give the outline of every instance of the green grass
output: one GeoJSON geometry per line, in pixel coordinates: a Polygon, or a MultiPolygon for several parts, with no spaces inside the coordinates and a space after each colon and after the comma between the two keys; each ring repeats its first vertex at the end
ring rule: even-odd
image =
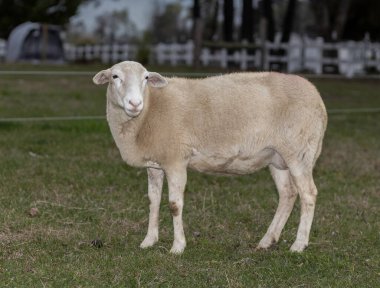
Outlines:
{"type": "MultiPolygon", "coordinates": [[[[185,198],[184,219],[188,245],[182,257],[168,254],[173,239],[172,226],[165,187],[161,208],[160,241],[153,249],[141,250],[137,247],[146,234],[148,210],[146,171],[127,167],[122,161],[104,120],[67,122],[0,123],[0,287],[380,287],[380,113],[364,114],[334,114],[330,115],[323,152],[315,170],[315,179],[319,193],[309,248],[302,254],[289,253],[289,248],[295,237],[299,219],[299,205],[295,207],[278,245],[268,251],[254,251],[255,247],[268,228],[277,206],[277,197],[274,184],[267,170],[244,177],[216,177],[190,172],[185,198]],[[93,239],[101,239],[105,245],[101,248],[90,246],[93,239]],[[32,207],[38,208],[39,214],[32,218],[28,213],[32,207]]],[[[0,81],[0,117],[58,116],[71,115],[105,115],[105,88],[92,85],[90,77],[79,76],[71,77],[1,76],[0,81]]],[[[314,80],[329,109],[346,108],[380,107],[379,82],[372,81],[314,80]]]]}

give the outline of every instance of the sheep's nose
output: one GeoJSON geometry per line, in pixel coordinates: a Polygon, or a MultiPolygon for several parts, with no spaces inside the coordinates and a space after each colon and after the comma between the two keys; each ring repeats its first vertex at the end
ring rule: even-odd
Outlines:
{"type": "Polygon", "coordinates": [[[135,101],[129,100],[128,103],[135,108],[136,108],[143,102],[139,101],[135,101]]]}

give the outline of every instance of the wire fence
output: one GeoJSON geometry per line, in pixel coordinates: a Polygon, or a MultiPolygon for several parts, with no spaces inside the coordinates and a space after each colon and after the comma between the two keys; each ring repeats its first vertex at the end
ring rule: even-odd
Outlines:
{"type": "MultiPolygon", "coordinates": [[[[65,121],[101,120],[106,120],[106,115],[91,115],[87,116],[81,115],[75,116],[69,115],[67,116],[58,116],[36,117],[0,117],[0,123],[21,123],[65,121]]],[[[13,71],[1,70],[0,75],[5,76],[92,76],[96,74],[96,71],[52,71],[48,70],[44,71],[13,71]]],[[[359,114],[380,113],[380,107],[369,107],[367,108],[351,108],[329,109],[328,112],[329,115],[340,114],[359,114]]],[[[169,72],[163,72],[162,75],[166,76],[170,76],[194,78],[200,78],[221,75],[223,73],[209,73],[195,72],[191,73],[187,72],[177,72],[173,73],[169,72]]],[[[345,79],[345,77],[341,75],[326,75],[304,74],[305,78],[345,79]]],[[[373,75],[369,76],[357,77],[357,79],[380,79],[380,76],[373,75]]]]}
{"type": "MultiPolygon", "coordinates": [[[[98,71],[54,71],[49,70],[43,71],[22,71],[0,70],[0,76],[57,76],[94,76],[98,71]]],[[[164,76],[171,77],[175,76],[177,77],[200,78],[222,75],[222,73],[217,73],[195,72],[159,72],[164,76]]],[[[336,76],[343,77],[338,75],[336,76]]]]}
{"type": "MultiPolygon", "coordinates": [[[[58,71],[52,70],[38,71],[30,70],[24,71],[0,70],[0,76],[93,76],[99,71],[58,71]]],[[[225,73],[196,72],[160,72],[163,76],[170,77],[202,78],[222,75],[225,73]]],[[[323,74],[319,75],[315,74],[297,74],[305,78],[314,79],[347,79],[345,76],[337,74],[323,74]]],[[[380,75],[359,75],[349,79],[365,80],[368,79],[380,80],[380,75]]]]}
{"type": "MultiPolygon", "coordinates": [[[[106,120],[106,116],[95,115],[93,116],[59,116],[53,117],[55,116],[49,117],[14,117],[0,118],[0,123],[23,123],[44,122],[49,122],[60,121],[64,122],[69,121],[97,120],[106,120]]],[[[378,108],[350,108],[334,109],[330,109],[327,111],[329,115],[344,114],[365,114],[380,113],[380,107],[378,108]]]]}
{"type": "Polygon", "coordinates": [[[99,116],[59,116],[39,117],[14,117],[0,118],[0,123],[15,122],[13,123],[22,122],[40,122],[61,121],[68,121],[89,120],[104,120],[107,118],[104,116],[97,115],[99,116]]]}

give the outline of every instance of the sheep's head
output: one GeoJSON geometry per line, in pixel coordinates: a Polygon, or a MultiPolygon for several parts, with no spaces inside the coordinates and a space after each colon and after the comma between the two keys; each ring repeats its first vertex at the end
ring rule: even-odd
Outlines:
{"type": "Polygon", "coordinates": [[[94,76],[93,81],[96,84],[102,84],[109,83],[107,96],[112,103],[122,108],[129,117],[137,117],[143,109],[144,105],[144,97],[147,84],[158,89],[167,85],[167,80],[159,74],[154,72],[149,72],[139,63],[131,61],[126,61],[117,64],[108,69],[100,71],[94,76]]]}

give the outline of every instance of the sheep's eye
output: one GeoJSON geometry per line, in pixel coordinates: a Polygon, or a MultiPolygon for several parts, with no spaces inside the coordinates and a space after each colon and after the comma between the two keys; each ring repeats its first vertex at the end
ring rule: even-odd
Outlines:
{"type": "Polygon", "coordinates": [[[117,75],[113,75],[112,77],[113,79],[117,79],[119,77],[117,75]]]}
{"type": "Polygon", "coordinates": [[[145,78],[147,81],[149,77],[147,76],[145,78]]]}

